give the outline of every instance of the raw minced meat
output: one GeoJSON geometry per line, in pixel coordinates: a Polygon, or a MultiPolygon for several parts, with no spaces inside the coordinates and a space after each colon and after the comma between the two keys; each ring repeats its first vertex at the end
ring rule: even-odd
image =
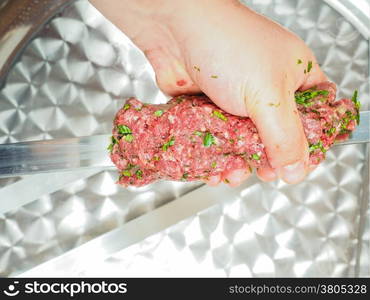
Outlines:
{"type": "MultiPolygon", "coordinates": [[[[250,118],[231,115],[220,109],[205,96],[179,96],[172,99],[165,105],[151,105],[145,104],[134,98],[128,99],[122,109],[115,116],[112,140],[110,147],[112,160],[119,170],[120,176],[118,182],[123,185],[142,186],[160,179],[190,181],[206,179],[212,176],[225,174],[230,171],[238,169],[268,167],[269,163],[262,143],[257,130],[250,118]]],[[[337,138],[346,138],[349,132],[354,129],[358,115],[357,100],[353,101],[349,99],[335,100],[336,86],[328,81],[308,90],[296,92],[296,101],[306,136],[310,146],[310,164],[315,165],[324,159],[325,153],[337,138]]]]}

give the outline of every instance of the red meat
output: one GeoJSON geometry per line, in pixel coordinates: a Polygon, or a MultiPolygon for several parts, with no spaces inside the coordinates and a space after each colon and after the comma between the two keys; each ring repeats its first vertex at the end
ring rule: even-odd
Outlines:
{"type": "MultiPolygon", "coordinates": [[[[151,105],[145,104],[134,98],[129,99],[115,117],[112,140],[110,147],[112,160],[119,170],[120,174],[118,183],[124,185],[142,186],[160,179],[191,181],[204,179],[236,169],[265,167],[269,165],[268,159],[254,123],[247,117],[240,117],[228,114],[211,102],[205,95],[200,96],[181,96],[173,98],[166,105],[151,105]]],[[[326,152],[336,139],[347,137],[349,132],[354,129],[358,115],[358,108],[356,102],[349,99],[335,100],[336,90],[334,83],[325,82],[309,90],[296,93],[296,101],[307,139],[310,145],[310,163],[314,165],[323,160],[326,152]]]]}

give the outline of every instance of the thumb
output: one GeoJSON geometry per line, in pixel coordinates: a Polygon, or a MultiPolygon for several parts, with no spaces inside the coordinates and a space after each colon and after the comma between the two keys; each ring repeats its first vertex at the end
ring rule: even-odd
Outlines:
{"type": "Polygon", "coordinates": [[[308,157],[309,159],[308,145],[303,128],[295,102],[294,97],[294,93],[290,92],[291,95],[281,95],[281,93],[272,93],[264,99],[274,99],[261,101],[256,105],[252,111],[251,116],[257,128],[265,148],[267,156],[272,167],[281,178],[288,183],[296,183],[302,180],[306,176],[308,168],[308,157]]]}

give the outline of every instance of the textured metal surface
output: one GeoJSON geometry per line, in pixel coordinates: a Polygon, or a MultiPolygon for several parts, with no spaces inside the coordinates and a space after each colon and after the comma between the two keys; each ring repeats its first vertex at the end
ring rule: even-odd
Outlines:
{"type": "MultiPolygon", "coordinates": [[[[325,162],[301,184],[289,186],[281,182],[261,183],[254,177],[235,191],[221,187],[219,204],[184,220],[115,254],[106,260],[95,260],[91,267],[70,266],[57,270],[64,275],[111,276],[315,276],[369,276],[369,166],[368,147],[364,145],[340,146],[329,152],[325,162]]],[[[121,104],[118,100],[132,95],[154,104],[165,99],[156,87],[151,69],[144,57],[125,36],[110,24],[85,1],[79,1],[51,22],[29,46],[8,76],[6,85],[0,92],[0,143],[80,136],[109,133],[114,112],[121,104]]],[[[101,172],[68,184],[56,191],[33,196],[33,202],[0,215],[0,274],[4,276],[20,274],[37,266],[80,246],[86,242],[107,233],[195,188],[196,184],[162,182],[140,189],[123,189],[115,185],[116,172],[101,172]]],[[[339,87],[339,96],[349,96],[357,87],[365,110],[369,110],[369,42],[338,13],[321,1],[283,0],[247,1],[250,6],[281,23],[297,33],[312,47],[325,72],[339,87]]],[[[8,188],[29,178],[0,179],[0,185],[8,188]]],[[[208,200],[205,193],[198,201],[208,200]]],[[[0,201],[12,201],[10,196],[0,201]]]]}
{"type": "Polygon", "coordinates": [[[21,51],[27,44],[37,31],[52,17],[64,7],[74,0],[10,0],[12,1],[2,0],[0,3],[0,65],[0,87],[2,84],[2,78],[9,70],[21,51]]]}
{"type": "Polygon", "coordinates": [[[109,144],[111,135],[96,135],[86,137],[33,141],[4,144],[0,144],[0,177],[7,177],[32,174],[36,174],[57,171],[69,171],[84,168],[88,168],[105,167],[114,170],[114,166],[107,153],[107,144],[109,144]]]}

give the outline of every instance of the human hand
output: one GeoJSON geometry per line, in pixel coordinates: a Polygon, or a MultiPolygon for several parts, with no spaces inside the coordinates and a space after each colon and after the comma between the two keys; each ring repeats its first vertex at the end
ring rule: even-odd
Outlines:
{"type": "MultiPolygon", "coordinates": [[[[112,0],[109,7],[106,1],[98,0],[90,0],[98,9],[128,35],[145,54],[154,68],[159,87],[167,94],[172,95],[203,92],[215,102],[219,107],[232,114],[251,117],[255,124],[263,141],[271,167],[257,170],[257,175],[264,181],[274,180],[277,175],[289,183],[300,182],[308,173],[308,146],[294,100],[294,92],[298,89],[305,89],[326,80],[311,50],[297,36],[270,20],[256,13],[234,0],[212,0],[196,1],[158,0],[154,1],[142,0],[135,1],[123,0],[112,0]]],[[[235,170],[226,176],[231,186],[236,186],[250,175],[250,170],[235,170]]],[[[220,177],[210,179],[209,184],[218,184],[220,177]]]]}

